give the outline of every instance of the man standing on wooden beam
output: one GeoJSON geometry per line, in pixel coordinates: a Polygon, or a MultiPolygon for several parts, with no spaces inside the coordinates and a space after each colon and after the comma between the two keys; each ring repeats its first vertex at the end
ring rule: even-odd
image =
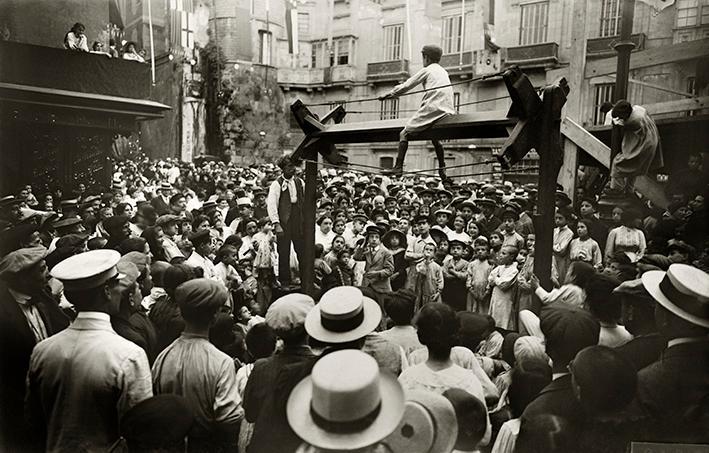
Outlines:
{"type": "MultiPolygon", "coordinates": [[[[414,134],[421,132],[429,128],[437,121],[449,115],[456,114],[453,103],[453,93],[447,71],[438,64],[442,55],[442,49],[435,45],[427,45],[422,48],[423,68],[403,83],[396,86],[388,93],[378,98],[382,100],[395,98],[409,91],[420,84],[426,89],[432,89],[424,94],[420,108],[408,122],[400,134],[400,139],[397,158],[395,165],[388,173],[398,175],[402,175],[404,160],[407,152],[409,138],[414,134]]],[[[443,147],[438,140],[432,140],[439,165],[439,174],[442,179],[446,179],[444,151],[443,147]]]]}

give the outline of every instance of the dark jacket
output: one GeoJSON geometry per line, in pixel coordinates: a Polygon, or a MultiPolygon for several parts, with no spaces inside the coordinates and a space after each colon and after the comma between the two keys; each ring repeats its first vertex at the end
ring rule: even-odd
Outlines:
{"type": "MultiPolygon", "coordinates": [[[[0,443],[4,451],[21,451],[32,450],[32,444],[27,442],[30,438],[26,431],[23,415],[24,405],[25,383],[31,353],[36,343],[35,338],[20,307],[4,283],[0,282],[0,443]]],[[[50,292],[46,290],[31,300],[37,305],[49,337],[68,327],[69,319],[61,310],[50,292]]]]}
{"type": "Polygon", "coordinates": [[[525,409],[522,416],[524,418],[528,418],[532,416],[546,414],[556,415],[564,418],[573,423],[580,423],[583,419],[583,410],[573,392],[571,375],[567,374],[554,380],[543,389],[542,389],[538,395],[525,409]]]}

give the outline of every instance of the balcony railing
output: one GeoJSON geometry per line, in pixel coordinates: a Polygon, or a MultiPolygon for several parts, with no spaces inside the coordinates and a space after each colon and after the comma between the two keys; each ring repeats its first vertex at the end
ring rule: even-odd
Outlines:
{"type": "Polygon", "coordinates": [[[516,65],[523,67],[540,67],[553,66],[558,63],[558,44],[554,42],[512,47],[506,48],[505,66],[516,65]]]}
{"type": "Polygon", "coordinates": [[[409,74],[409,60],[394,60],[391,61],[368,63],[367,70],[367,82],[375,82],[398,81],[408,78],[409,74]]]}
{"type": "Polygon", "coordinates": [[[294,88],[302,88],[306,89],[321,88],[331,86],[346,86],[352,84],[355,79],[355,68],[351,66],[344,65],[325,68],[278,68],[277,82],[285,89],[294,88]]]}
{"type": "Polygon", "coordinates": [[[43,89],[65,90],[64,91],[138,99],[147,99],[150,95],[150,66],[146,64],[95,54],[7,41],[0,41],[0,78],[0,82],[43,89]]]}
{"type": "Polygon", "coordinates": [[[277,81],[279,85],[283,85],[288,87],[301,88],[311,88],[317,85],[323,86],[324,82],[324,72],[322,68],[278,68],[277,81]]]}
{"type": "MultiPolygon", "coordinates": [[[[593,38],[587,40],[587,57],[605,57],[615,55],[614,44],[619,40],[619,36],[616,36],[593,38]]],[[[635,47],[632,51],[642,50],[644,47],[646,35],[641,33],[631,35],[631,41],[635,43],[635,47]]]]}
{"type": "Polygon", "coordinates": [[[449,75],[472,75],[473,71],[473,55],[472,51],[462,52],[462,59],[460,53],[450,54],[444,55],[442,56],[439,64],[446,69],[449,75]]]}

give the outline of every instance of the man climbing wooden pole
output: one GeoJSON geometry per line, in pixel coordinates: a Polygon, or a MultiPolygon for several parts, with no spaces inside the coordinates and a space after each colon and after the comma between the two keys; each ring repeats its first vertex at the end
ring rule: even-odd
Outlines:
{"type": "MultiPolygon", "coordinates": [[[[446,70],[438,64],[442,55],[442,49],[435,45],[427,45],[422,48],[423,68],[403,83],[396,86],[388,93],[378,98],[382,100],[394,98],[406,93],[421,83],[425,89],[440,87],[442,88],[425,92],[419,109],[409,120],[400,134],[397,159],[394,168],[387,173],[391,174],[402,175],[404,161],[408,148],[408,140],[418,132],[426,130],[437,121],[445,117],[456,113],[453,104],[453,93],[449,76],[446,70]]],[[[439,166],[439,175],[442,179],[446,179],[444,149],[440,142],[434,139],[432,143],[435,150],[439,166]]]]}

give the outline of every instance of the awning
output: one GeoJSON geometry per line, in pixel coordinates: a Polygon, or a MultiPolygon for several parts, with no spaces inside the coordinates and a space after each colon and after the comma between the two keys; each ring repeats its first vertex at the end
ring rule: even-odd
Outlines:
{"type": "Polygon", "coordinates": [[[10,83],[0,82],[0,101],[12,102],[93,111],[133,116],[138,120],[150,119],[163,117],[163,112],[171,109],[171,107],[151,100],[137,99],[56,89],[10,83]]]}

